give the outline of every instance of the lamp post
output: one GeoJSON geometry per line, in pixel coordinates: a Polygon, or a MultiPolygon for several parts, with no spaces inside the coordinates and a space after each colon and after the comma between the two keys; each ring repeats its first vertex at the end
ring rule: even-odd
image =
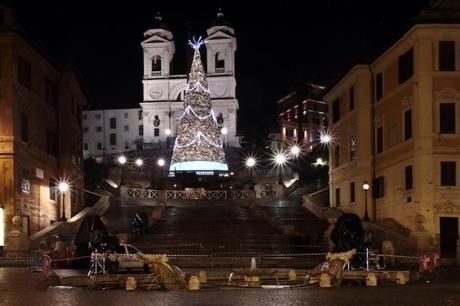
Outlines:
{"type": "Polygon", "coordinates": [[[166,145],[168,149],[169,147],[169,140],[171,133],[171,129],[167,128],[165,131],[166,139],[166,145]]]}
{"type": "Polygon", "coordinates": [[[328,134],[323,134],[321,137],[320,142],[321,144],[325,144],[325,145],[329,144],[332,140],[332,136],[328,134]]]}
{"type": "Polygon", "coordinates": [[[124,167],[127,161],[126,157],[124,155],[120,155],[117,159],[118,162],[121,168],[121,172],[120,185],[124,185],[124,167]]]}
{"type": "Polygon", "coordinates": [[[256,159],[253,157],[248,157],[245,162],[246,167],[249,168],[250,174],[250,180],[251,188],[252,190],[254,185],[253,182],[253,168],[256,164],[256,159]]]}
{"type": "Polygon", "coordinates": [[[135,161],[136,166],[139,168],[140,168],[142,167],[144,162],[141,158],[137,158],[135,161]]]}
{"type": "Polygon", "coordinates": [[[290,147],[290,153],[296,160],[296,169],[300,180],[300,170],[299,157],[301,153],[301,148],[299,145],[295,144],[290,147]]]}
{"type": "Polygon", "coordinates": [[[136,165],[138,171],[137,172],[137,176],[139,179],[140,175],[140,171],[144,164],[144,162],[142,158],[138,157],[135,161],[135,165],[136,165]]]}
{"type": "Polygon", "coordinates": [[[65,181],[61,181],[58,186],[58,189],[59,191],[62,195],[62,207],[61,216],[60,220],[63,222],[67,222],[67,218],[65,216],[65,196],[67,192],[69,189],[69,184],[65,181]]]}
{"type": "Polygon", "coordinates": [[[163,167],[165,164],[165,160],[163,158],[159,158],[161,159],[158,159],[157,163],[160,168],[160,185],[162,188],[163,184],[163,167]]]}
{"type": "Polygon", "coordinates": [[[278,183],[281,184],[282,184],[281,170],[282,166],[286,163],[286,157],[284,153],[283,152],[279,152],[275,154],[274,159],[276,165],[278,169],[278,183]]]}
{"type": "Polygon", "coordinates": [[[364,190],[365,196],[365,214],[363,220],[364,221],[368,221],[370,220],[368,214],[367,194],[370,187],[369,183],[366,181],[365,180],[362,186],[364,190]]]}
{"type": "Polygon", "coordinates": [[[221,132],[223,136],[223,146],[226,146],[226,136],[228,133],[228,131],[226,127],[222,127],[221,130],[221,132]]]}

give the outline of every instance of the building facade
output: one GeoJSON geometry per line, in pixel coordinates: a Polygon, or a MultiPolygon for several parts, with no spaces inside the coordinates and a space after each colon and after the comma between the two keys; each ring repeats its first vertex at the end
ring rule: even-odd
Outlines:
{"type": "Polygon", "coordinates": [[[16,23],[11,10],[7,7],[0,7],[3,18],[0,27],[0,103],[1,107],[0,120],[0,204],[4,206],[5,215],[3,227],[7,232],[11,227],[11,217],[18,216],[22,217],[23,230],[31,235],[61,218],[62,214],[68,219],[83,207],[83,182],[81,150],[82,144],[81,109],[87,102],[87,97],[81,86],[79,76],[71,70],[63,70],[53,64],[40,48],[35,47],[28,35],[16,23]],[[57,185],[60,180],[67,180],[72,188],[66,194],[66,203],[62,202],[62,194],[58,194],[57,185]]]}
{"type": "Polygon", "coordinates": [[[315,144],[319,144],[322,134],[326,133],[328,121],[328,104],[320,99],[324,87],[319,85],[311,84],[307,84],[305,88],[302,88],[292,92],[277,101],[280,131],[282,143],[286,145],[301,144],[307,150],[312,150],[315,144]]]}
{"type": "Polygon", "coordinates": [[[83,150],[84,158],[87,158],[90,154],[94,156],[101,156],[105,153],[115,153],[134,150],[142,148],[144,131],[143,122],[143,112],[141,108],[132,108],[130,109],[85,110],[83,113],[83,150]]]}
{"type": "MultiPolygon", "coordinates": [[[[442,17],[442,11],[435,6],[421,12],[418,23],[414,25],[390,47],[370,64],[354,66],[340,81],[327,92],[324,98],[329,103],[330,127],[334,140],[330,153],[330,164],[329,181],[331,205],[347,212],[352,212],[364,217],[367,208],[369,219],[379,221],[390,217],[408,228],[416,239],[418,249],[427,249],[435,246],[444,258],[458,256],[457,248],[460,212],[460,120],[460,25],[442,17]],[[367,195],[362,186],[366,181],[371,185],[367,195]],[[430,20],[433,15],[437,21],[430,20]]],[[[459,12],[459,8],[451,7],[448,12],[459,12]]]]}
{"type": "MultiPolygon", "coordinates": [[[[84,151],[85,156],[92,155],[111,154],[126,151],[129,143],[130,149],[137,147],[134,143],[142,142],[144,148],[173,145],[180,119],[184,109],[183,102],[184,94],[187,82],[187,75],[181,74],[172,74],[171,65],[175,52],[174,38],[172,33],[159,15],[156,15],[153,27],[144,33],[145,40],[141,43],[143,51],[143,99],[140,103],[140,109],[129,109],[132,113],[142,112],[142,135],[134,133],[134,129],[141,130],[137,115],[124,117],[127,111],[123,109],[104,110],[105,121],[121,119],[122,123],[115,128],[103,129],[96,133],[90,128],[102,125],[91,111],[84,112],[87,127],[89,132],[84,134],[84,141],[87,145],[84,151]],[[110,144],[110,137],[118,139],[116,145],[110,144]],[[97,149],[100,142],[105,139],[102,151],[97,149]],[[130,132],[126,133],[125,126],[129,126],[130,132]]],[[[237,118],[238,102],[236,98],[235,53],[237,48],[234,30],[224,19],[223,14],[219,12],[213,25],[207,30],[206,45],[206,59],[207,75],[212,101],[212,107],[219,123],[226,132],[224,136],[224,146],[239,146],[239,139],[237,135],[237,118]]]]}

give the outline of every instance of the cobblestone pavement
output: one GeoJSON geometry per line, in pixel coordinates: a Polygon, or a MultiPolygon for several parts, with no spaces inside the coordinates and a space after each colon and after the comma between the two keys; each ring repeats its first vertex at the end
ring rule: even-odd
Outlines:
{"type": "Polygon", "coordinates": [[[127,292],[123,290],[94,290],[56,287],[47,289],[43,288],[38,280],[38,274],[29,272],[23,268],[0,268],[0,305],[31,305],[35,306],[46,305],[101,305],[134,305],[138,306],[147,305],[204,305],[262,305],[266,306],[291,305],[460,305],[460,270],[448,271],[449,275],[444,277],[443,273],[432,275],[429,284],[425,280],[418,283],[402,286],[392,286],[372,288],[358,287],[347,287],[335,289],[306,288],[288,289],[244,289],[222,290],[203,290],[196,292],[191,292],[183,290],[170,292],[146,291],[127,292]]]}

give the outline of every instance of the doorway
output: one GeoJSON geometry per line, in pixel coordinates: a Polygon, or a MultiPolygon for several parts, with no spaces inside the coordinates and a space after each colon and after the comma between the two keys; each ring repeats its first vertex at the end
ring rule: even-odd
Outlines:
{"type": "Polygon", "coordinates": [[[440,253],[441,257],[448,258],[456,257],[457,253],[458,226],[458,217],[440,217],[440,253]]]}

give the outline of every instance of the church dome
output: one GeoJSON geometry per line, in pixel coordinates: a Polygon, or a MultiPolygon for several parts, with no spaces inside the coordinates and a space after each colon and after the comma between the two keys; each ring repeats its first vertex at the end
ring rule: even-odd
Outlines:
{"type": "Polygon", "coordinates": [[[221,8],[219,8],[218,13],[217,11],[216,17],[212,22],[210,26],[210,28],[216,26],[224,26],[228,27],[233,28],[231,24],[225,17],[223,12],[221,8]]]}
{"type": "Polygon", "coordinates": [[[161,17],[160,12],[157,12],[154,18],[154,21],[152,25],[151,29],[161,29],[165,30],[170,31],[169,27],[168,26],[163,20],[162,15],[161,17]]]}

